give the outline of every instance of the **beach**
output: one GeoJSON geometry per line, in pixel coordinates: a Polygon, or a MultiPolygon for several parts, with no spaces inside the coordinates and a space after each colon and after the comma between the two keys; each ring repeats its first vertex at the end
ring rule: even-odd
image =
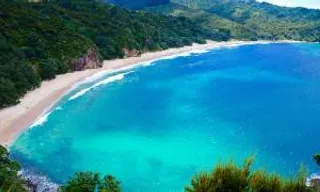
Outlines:
{"type": "Polygon", "coordinates": [[[194,45],[180,48],[175,48],[162,51],[146,53],[138,57],[132,57],[121,59],[103,61],[103,67],[96,69],[92,69],[59,75],[53,80],[42,82],[40,87],[26,94],[20,101],[20,103],[14,106],[0,110],[0,144],[7,147],[25,130],[38,118],[46,112],[70,90],[74,86],[89,77],[102,71],[120,69],[163,58],[190,52],[200,52],[204,50],[222,47],[230,47],[248,44],[271,43],[270,41],[237,41],[221,42],[207,41],[207,44],[192,44],[194,45]]]}

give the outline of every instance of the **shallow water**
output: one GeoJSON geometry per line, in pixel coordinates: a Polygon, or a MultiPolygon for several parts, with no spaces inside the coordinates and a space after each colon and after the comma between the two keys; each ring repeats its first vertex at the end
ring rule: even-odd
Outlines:
{"type": "Polygon", "coordinates": [[[33,125],[31,129],[23,133],[11,147],[12,156],[21,161],[24,167],[46,175],[55,182],[63,182],[76,171],[90,170],[114,175],[121,181],[125,191],[183,191],[183,186],[189,183],[191,176],[202,170],[209,170],[218,162],[232,159],[240,165],[248,155],[257,155],[255,167],[262,167],[271,172],[276,171],[288,177],[295,173],[299,167],[300,163],[304,163],[311,171],[316,171],[312,159],[312,154],[320,150],[319,138],[320,130],[320,44],[270,44],[268,45],[251,45],[213,50],[209,52],[156,61],[151,65],[104,75],[79,86],[63,98],[53,110],[33,125]]]}

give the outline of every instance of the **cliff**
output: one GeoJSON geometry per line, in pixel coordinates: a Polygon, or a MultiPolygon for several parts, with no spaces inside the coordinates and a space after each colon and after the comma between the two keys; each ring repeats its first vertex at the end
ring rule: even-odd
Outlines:
{"type": "Polygon", "coordinates": [[[75,71],[79,71],[87,69],[93,69],[101,67],[102,65],[101,61],[100,61],[98,56],[96,52],[92,50],[88,50],[87,54],[86,54],[82,57],[73,61],[72,63],[75,71]]]}

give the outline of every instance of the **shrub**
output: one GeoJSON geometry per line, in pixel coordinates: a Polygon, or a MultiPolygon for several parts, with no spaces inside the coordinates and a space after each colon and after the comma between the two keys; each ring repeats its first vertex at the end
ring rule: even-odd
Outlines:
{"type": "Polygon", "coordinates": [[[86,172],[80,172],[75,174],[73,178],[72,178],[64,185],[63,185],[59,188],[59,192],[92,192],[96,191],[103,192],[119,192],[121,191],[120,182],[116,180],[113,176],[108,175],[101,179],[98,173],[86,172]]]}
{"type": "Polygon", "coordinates": [[[313,157],[314,160],[319,167],[320,167],[320,154],[314,154],[313,157]]]}
{"type": "Polygon", "coordinates": [[[18,97],[17,91],[12,81],[8,80],[10,79],[2,78],[0,76],[0,108],[15,104],[17,103],[18,97]]]}
{"type": "Polygon", "coordinates": [[[260,170],[253,173],[249,181],[249,184],[253,191],[267,192],[271,191],[276,192],[281,192],[282,188],[282,184],[281,179],[278,175],[267,175],[269,174],[264,171],[260,170]]]}
{"type": "Polygon", "coordinates": [[[9,153],[6,148],[5,148],[0,145],[0,191],[13,192],[25,192],[27,191],[24,185],[24,181],[18,176],[18,172],[21,168],[18,162],[14,161],[9,158],[9,153]]]}
{"type": "Polygon", "coordinates": [[[237,166],[232,161],[226,164],[220,163],[214,168],[212,172],[208,173],[203,172],[195,176],[191,181],[191,186],[185,187],[185,191],[190,192],[227,192],[240,191],[267,192],[306,192],[312,190],[307,188],[306,183],[306,173],[305,169],[301,168],[299,172],[297,177],[289,180],[284,179],[279,176],[274,174],[270,174],[262,170],[250,171],[251,166],[255,158],[248,158],[242,167],[237,166]]]}
{"type": "Polygon", "coordinates": [[[39,66],[39,71],[40,75],[43,80],[52,79],[54,79],[56,75],[59,71],[59,64],[57,60],[49,58],[50,59],[44,59],[40,61],[39,66]]]}

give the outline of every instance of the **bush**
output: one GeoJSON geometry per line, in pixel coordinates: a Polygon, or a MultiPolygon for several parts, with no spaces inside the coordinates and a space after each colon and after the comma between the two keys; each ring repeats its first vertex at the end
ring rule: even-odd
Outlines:
{"type": "Polygon", "coordinates": [[[57,59],[53,59],[49,58],[51,59],[44,59],[40,61],[39,66],[39,71],[40,75],[43,80],[52,79],[54,79],[56,75],[59,71],[59,61],[55,60],[57,59]]]}
{"type": "Polygon", "coordinates": [[[273,192],[306,192],[311,190],[307,188],[305,179],[306,177],[306,173],[303,168],[301,168],[296,178],[288,180],[284,179],[277,175],[271,174],[261,170],[251,172],[250,169],[253,162],[255,158],[249,158],[245,161],[244,166],[240,167],[231,162],[226,164],[220,164],[214,168],[213,172],[207,173],[201,173],[195,176],[191,181],[191,186],[185,187],[185,191],[190,192],[221,192],[246,191],[273,192]]]}
{"type": "Polygon", "coordinates": [[[314,154],[313,157],[314,160],[319,167],[320,167],[320,154],[314,154]]]}
{"type": "Polygon", "coordinates": [[[250,185],[253,191],[259,191],[263,192],[266,191],[266,192],[270,191],[277,192],[281,192],[282,188],[282,184],[281,179],[278,175],[267,175],[269,174],[264,171],[260,170],[253,173],[249,181],[249,185],[250,185]]]}
{"type": "Polygon", "coordinates": [[[2,78],[0,76],[0,108],[15,104],[16,104],[18,100],[18,96],[17,91],[13,83],[13,82],[8,79],[2,78]]]}
{"type": "Polygon", "coordinates": [[[18,162],[14,161],[9,158],[9,153],[6,148],[5,148],[0,145],[0,191],[11,192],[25,192],[27,191],[24,185],[24,181],[18,176],[18,172],[21,168],[18,162]]]}
{"type": "Polygon", "coordinates": [[[116,180],[113,176],[108,175],[106,176],[102,179],[100,178],[98,173],[86,172],[78,172],[80,173],[76,173],[74,177],[69,180],[65,185],[63,185],[59,188],[59,192],[92,192],[96,191],[103,192],[119,192],[121,191],[120,182],[116,180]]]}

